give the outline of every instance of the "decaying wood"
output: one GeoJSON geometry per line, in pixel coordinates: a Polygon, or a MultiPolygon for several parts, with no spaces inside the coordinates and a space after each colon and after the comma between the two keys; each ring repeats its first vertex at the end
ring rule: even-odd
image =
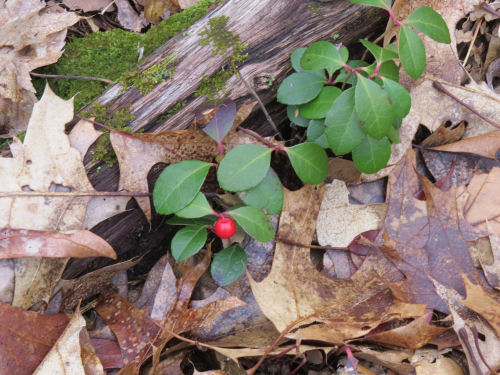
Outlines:
{"type": "MultiPolygon", "coordinates": [[[[382,20],[385,12],[374,8],[352,4],[345,0],[341,0],[325,3],[301,0],[229,0],[193,25],[185,32],[170,40],[144,61],[139,70],[145,69],[162,61],[175,53],[178,62],[172,81],[168,79],[157,85],[154,91],[143,97],[135,86],[123,93],[120,85],[116,85],[107,90],[98,100],[102,103],[108,103],[114,101],[113,106],[131,105],[131,112],[137,117],[131,124],[133,129],[145,128],[149,131],[186,128],[193,118],[196,110],[206,102],[206,97],[192,97],[204,76],[210,76],[224,67],[226,58],[230,51],[224,56],[212,56],[212,46],[200,46],[200,32],[205,29],[209,18],[224,15],[229,17],[228,29],[241,36],[242,43],[249,44],[247,50],[249,57],[239,68],[242,75],[255,89],[265,104],[274,99],[278,85],[290,71],[290,55],[296,48],[308,45],[318,40],[332,40],[334,35],[339,35],[335,43],[349,44],[373,33],[382,20]],[[176,104],[185,100],[189,103],[165,122],[154,122],[176,104]],[[274,78],[272,86],[267,83],[274,78]]],[[[248,98],[250,94],[240,79],[234,76],[227,82],[227,97],[236,100],[248,98]]]]}
{"type": "MultiPolygon", "coordinates": [[[[229,0],[185,31],[168,41],[144,61],[140,69],[145,69],[162,61],[175,53],[178,60],[173,81],[167,80],[157,85],[154,91],[143,97],[135,86],[123,92],[121,85],[116,85],[107,90],[98,100],[114,109],[130,103],[130,110],[136,117],[131,126],[136,130],[142,128],[151,131],[186,128],[192,121],[195,111],[206,103],[206,98],[193,96],[204,76],[210,76],[225,66],[226,56],[212,56],[212,46],[200,46],[200,32],[205,29],[209,18],[224,15],[229,16],[228,28],[239,35],[243,43],[248,43],[248,58],[239,68],[242,75],[255,89],[266,106],[275,99],[277,89],[281,81],[291,72],[290,55],[296,48],[308,45],[318,40],[333,40],[333,36],[339,34],[334,43],[350,44],[364,37],[374,37],[384,24],[384,12],[373,8],[352,4],[345,0],[326,2],[299,0],[229,0]],[[185,100],[188,105],[164,122],[157,120],[176,104],[185,100]],[[272,86],[267,83],[274,78],[272,86]]],[[[90,172],[90,179],[97,190],[114,191],[117,187],[119,167],[109,168],[103,164],[98,170],[87,157],[85,163],[90,172]]],[[[145,222],[138,223],[136,209],[133,214],[127,214],[100,226],[98,232],[104,236],[111,233],[118,238],[125,238],[145,222]]],[[[239,78],[233,76],[227,83],[227,96],[240,103],[252,96],[239,78]]],[[[118,244],[117,253],[122,255],[133,250],[137,251],[137,242],[129,240],[118,244]]],[[[283,115],[284,106],[274,105],[270,111],[272,117],[283,115]]],[[[271,128],[263,119],[261,127],[251,124],[257,131],[271,128]]],[[[149,232],[149,226],[144,226],[144,233],[149,232]]],[[[163,235],[156,238],[166,241],[163,235]]],[[[254,111],[260,111],[257,105],[254,111]]]]}

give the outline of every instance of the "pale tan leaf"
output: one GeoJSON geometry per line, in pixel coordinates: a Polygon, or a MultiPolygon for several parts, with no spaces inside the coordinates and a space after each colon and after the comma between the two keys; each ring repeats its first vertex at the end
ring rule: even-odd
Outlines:
{"type": "Polygon", "coordinates": [[[136,32],[140,32],[144,26],[146,26],[148,22],[140,15],[135,11],[127,0],[115,0],[115,4],[118,9],[118,20],[121,25],[126,29],[136,32]]]}
{"type": "Polygon", "coordinates": [[[115,10],[113,6],[108,7],[109,4],[113,3],[113,0],[63,0],[62,3],[72,10],[81,10],[84,12],[96,11],[105,8],[109,11],[115,10]]]}
{"type": "Polygon", "coordinates": [[[500,131],[495,131],[468,138],[449,144],[432,148],[433,150],[449,152],[461,152],[470,153],[496,160],[496,154],[500,147],[500,131]]]}
{"type": "Polygon", "coordinates": [[[79,151],[82,161],[89,148],[97,139],[97,138],[103,134],[103,132],[96,130],[92,122],[85,119],[80,119],[71,131],[69,135],[69,139],[71,146],[79,151]]]}

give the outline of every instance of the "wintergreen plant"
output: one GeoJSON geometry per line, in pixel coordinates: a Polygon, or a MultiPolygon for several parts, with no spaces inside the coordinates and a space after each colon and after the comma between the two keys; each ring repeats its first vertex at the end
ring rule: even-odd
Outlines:
{"type": "Polygon", "coordinates": [[[399,32],[396,44],[390,44],[384,48],[367,40],[360,40],[376,60],[371,64],[358,60],[349,60],[348,48],[325,41],[319,41],[306,48],[299,48],[292,53],[291,60],[295,72],[284,80],[278,90],[278,101],[288,105],[287,112],[290,121],[298,126],[307,127],[307,139],[325,148],[330,148],[337,156],[352,153],[352,159],[357,168],[363,173],[374,173],[386,166],[391,154],[391,142],[399,143],[399,128],[403,119],[410,111],[411,99],[407,90],[399,83],[399,71],[396,61],[400,61],[402,67],[411,78],[418,79],[425,69],[426,57],[424,44],[414,29],[441,43],[450,43],[449,30],[443,18],[430,7],[424,6],[417,9],[404,21],[397,20],[392,12],[390,0],[349,0],[353,3],[369,5],[386,9],[394,25],[399,26],[399,32]]]}

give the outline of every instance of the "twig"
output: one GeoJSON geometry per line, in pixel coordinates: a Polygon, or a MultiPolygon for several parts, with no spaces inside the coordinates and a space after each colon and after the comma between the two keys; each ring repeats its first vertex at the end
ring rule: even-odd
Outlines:
{"type": "Polygon", "coordinates": [[[282,237],[278,236],[277,235],[276,240],[293,246],[309,248],[316,249],[328,250],[345,251],[349,251],[349,249],[344,247],[323,246],[317,245],[298,243],[298,242],[282,237]]]}
{"type": "Polygon", "coordinates": [[[17,192],[0,192],[0,197],[41,197],[68,197],[91,196],[105,196],[107,197],[112,196],[135,197],[147,197],[151,196],[151,193],[139,192],[112,192],[92,191],[70,192],[40,192],[22,191],[17,192]]]}
{"type": "Polygon", "coordinates": [[[239,126],[238,129],[240,131],[251,136],[260,142],[271,148],[275,148],[278,146],[273,143],[269,141],[256,132],[246,128],[239,126]]]}
{"type": "Polygon", "coordinates": [[[276,125],[272,119],[260,98],[253,88],[250,85],[242,75],[240,71],[238,69],[238,75],[248,90],[254,97],[257,101],[267,120],[275,132],[279,135],[281,135],[276,125]]]}
{"type": "Polygon", "coordinates": [[[444,87],[441,83],[437,81],[433,81],[433,87],[439,91],[447,95],[466,108],[491,125],[495,127],[500,128],[500,124],[498,124],[495,122],[489,119],[485,116],[481,114],[472,107],[461,100],[454,95],[445,88],[444,87]]]}
{"type": "Polygon", "coordinates": [[[470,43],[469,48],[466,55],[464,59],[463,65],[464,69],[466,65],[473,47],[478,34],[478,32],[482,23],[482,18],[481,18],[478,23],[472,39],[470,43]]]}
{"type": "Polygon", "coordinates": [[[35,77],[44,78],[52,78],[71,79],[92,80],[114,85],[117,82],[104,78],[88,76],[63,75],[43,74],[32,72],[30,72],[31,75],[35,77]]]}
{"type": "Polygon", "coordinates": [[[430,76],[425,76],[424,78],[431,81],[435,81],[440,83],[446,86],[448,86],[452,87],[466,91],[479,95],[486,97],[499,103],[500,103],[500,99],[499,98],[489,94],[486,92],[479,91],[475,89],[468,87],[463,86],[442,80],[441,79],[430,76]]]}
{"type": "Polygon", "coordinates": [[[218,347],[192,340],[184,337],[180,335],[165,327],[161,327],[161,329],[166,331],[167,333],[176,338],[180,340],[191,344],[197,346],[205,347],[217,351],[218,347]]]}

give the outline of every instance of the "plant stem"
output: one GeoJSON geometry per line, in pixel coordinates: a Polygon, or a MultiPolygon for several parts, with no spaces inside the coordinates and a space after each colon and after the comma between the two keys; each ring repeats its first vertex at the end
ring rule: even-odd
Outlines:
{"type": "Polygon", "coordinates": [[[49,78],[68,79],[72,79],[91,80],[98,81],[113,85],[117,82],[104,78],[88,76],[84,76],[64,75],[42,74],[33,72],[30,72],[30,75],[41,78],[49,78]]]}
{"type": "Polygon", "coordinates": [[[315,249],[329,250],[342,251],[349,251],[349,249],[344,247],[323,246],[317,245],[299,243],[295,241],[279,236],[277,236],[276,239],[277,241],[285,243],[289,245],[300,247],[310,248],[315,249]]]}
{"type": "Polygon", "coordinates": [[[269,141],[257,133],[249,129],[239,126],[238,129],[241,132],[251,136],[263,144],[271,148],[275,148],[277,145],[269,141]]]}
{"type": "Polygon", "coordinates": [[[433,81],[433,87],[439,91],[447,95],[466,108],[491,125],[495,127],[500,128],[500,124],[497,123],[489,119],[485,116],[481,114],[477,111],[471,106],[467,104],[460,99],[458,98],[445,88],[444,87],[441,83],[437,81],[433,81]]]}

